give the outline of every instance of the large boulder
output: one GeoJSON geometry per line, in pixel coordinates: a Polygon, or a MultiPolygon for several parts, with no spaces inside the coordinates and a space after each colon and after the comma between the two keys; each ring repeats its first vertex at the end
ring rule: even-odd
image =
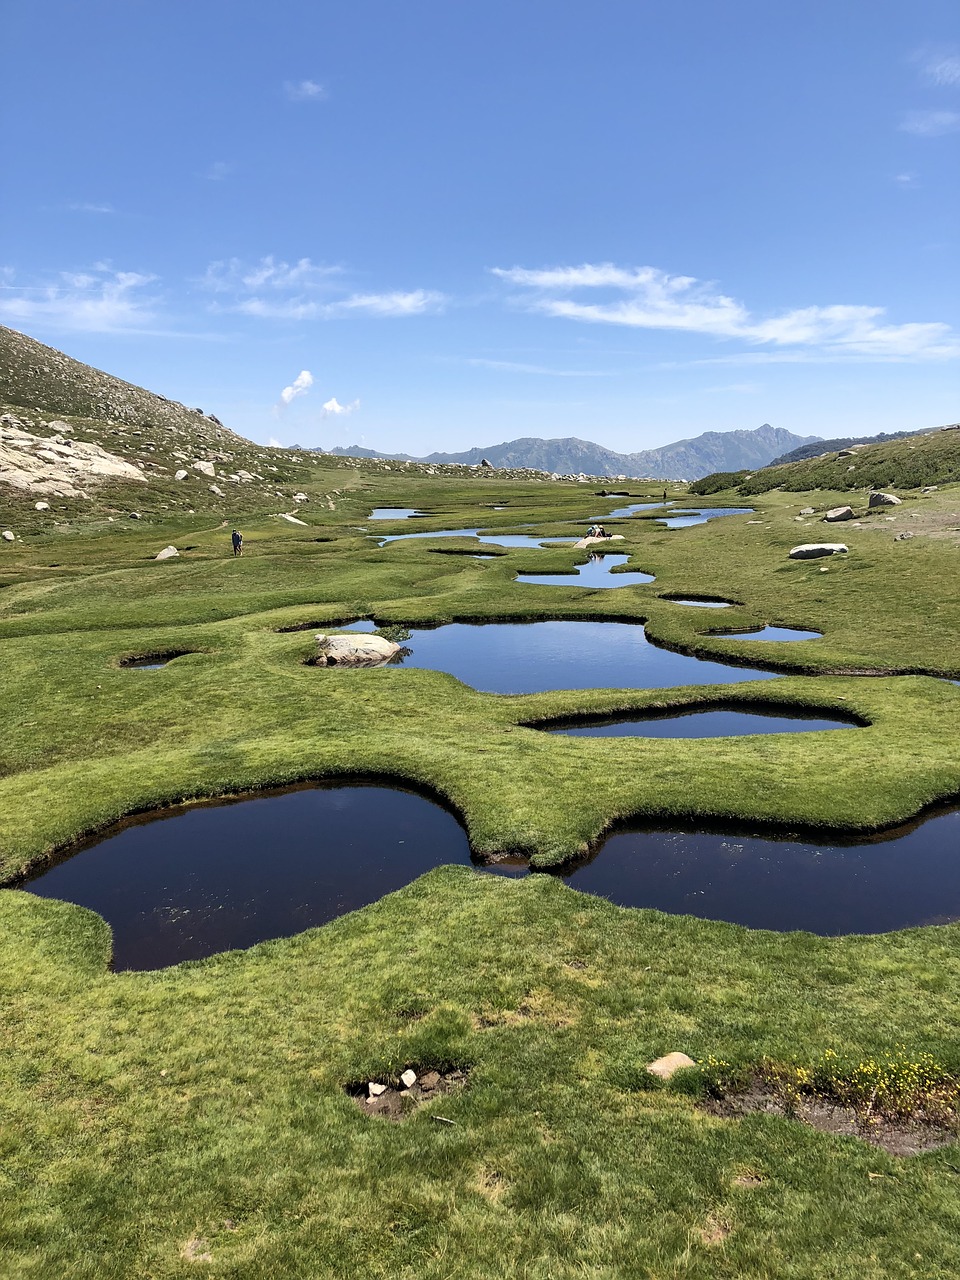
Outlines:
{"type": "Polygon", "coordinates": [[[173,558],[179,557],[179,551],[174,545],[168,545],[159,552],[154,558],[158,561],[162,561],[173,558]]]}
{"type": "Polygon", "coordinates": [[[837,522],[849,520],[854,518],[854,514],[853,509],[848,505],[828,510],[823,517],[824,522],[837,522]]]}
{"type": "Polygon", "coordinates": [[[798,559],[810,559],[829,556],[839,553],[847,553],[848,547],[844,544],[835,544],[822,543],[818,544],[803,544],[790,549],[789,558],[798,559]]]}
{"type": "Polygon", "coordinates": [[[892,494],[881,492],[872,492],[869,497],[869,508],[875,508],[885,506],[892,506],[901,505],[902,499],[892,494]]]}
{"type": "Polygon", "coordinates": [[[317,634],[316,639],[318,648],[316,665],[366,666],[379,666],[389,661],[400,649],[400,645],[374,634],[365,633],[331,635],[317,634]]]}

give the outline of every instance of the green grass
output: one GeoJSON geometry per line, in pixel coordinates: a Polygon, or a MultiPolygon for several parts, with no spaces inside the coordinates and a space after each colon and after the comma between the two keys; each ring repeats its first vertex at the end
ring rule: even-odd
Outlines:
{"type": "MultiPolygon", "coordinates": [[[[871,938],[781,935],[614,907],[539,876],[516,882],[443,867],[373,906],[306,934],[154,974],[108,973],[109,930],[89,912],[13,890],[0,892],[2,1275],[14,1277],[497,1277],[950,1277],[960,1270],[957,1148],[904,1161],[771,1115],[719,1121],[673,1091],[644,1088],[643,1063],[674,1048],[701,1059],[812,1061],[827,1047],[877,1057],[898,1045],[956,1067],[958,930],[954,925],[871,938]],[[344,1083],[405,1065],[469,1065],[470,1086],[395,1126],[363,1117],[343,1091],[344,1083]]],[[[435,513],[415,529],[478,526],[565,537],[625,500],[597,498],[589,487],[404,475],[291,460],[288,481],[312,495],[295,527],[262,508],[243,515],[246,555],[232,559],[219,513],[177,514],[142,499],[141,522],[106,522],[107,493],[60,531],[36,527],[0,551],[0,645],[3,691],[0,749],[0,856],[8,880],[74,839],[135,810],[310,777],[377,774],[413,781],[444,797],[462,816],[477,853],[520,850],[541,866],[574,855],[620,817],[728,819],[876,829],[960,792],[960,690],[938,676],[960,677],[956,547],[950,539],[892,540],[914,511],[950,513],[957,491],[948,489],[843,530],[850,556],[823,564],[788,560],[790,545],[820,538],[824,527],[794,519],[803,501],[779,492],[756,499],[757,514],[669,532],[647,517],[605,522],[653,583],[617,591],[515,584],[517,571],[568,570],[584,556],[570,547],[506,551],[488,562],[449,553],[476,545],[423,539],[380,548],[360,531],[405,532],[410,525],[366,522],[371,507],[396,503],[435,513]],[[478,693],[443,673],[413,670],[340,671],[306,667],[313,634],[279,629],[307,622],[329,627],[363,616],[388,624],[551,617],[643,621],[655,642],[702,655],[768,663],[788,673],[779,681],[661,691],[606,689],[507,696],[478,693]],[[586,768],[581,743],[525,726],[575,714],[732,700],[841,709],[870,723],[854,731],[695,741],[596,740],[586,768]],[[709,632],[769,623],[817,628],[817,641],[772,645],[709,632]],[[175,649],[196,651],[155,674],[122,670],[124,656],[175,649]],[[663,595],[723,595],[743,603],[722,613],[677,606],[663,595]],[[151,557],[172,541],[181,559],[157,564],[151,557]]]]}

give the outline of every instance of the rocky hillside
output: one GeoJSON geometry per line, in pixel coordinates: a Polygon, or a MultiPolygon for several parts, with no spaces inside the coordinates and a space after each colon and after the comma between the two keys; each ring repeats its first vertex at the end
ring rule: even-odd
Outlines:
{"type": "Polygon", "coordinates": [[[877,434],[872,436],[820,439],[798,447],[773,459],[765,465],[774,466],[811,459],[857,445],[881,443],[886,443],[924,434],[931,429],[927,428],[919,430],[877,434]]]}
{"type": "Polygon", "coordinates": [[[763,493],[775,488],[798,492],[818,490],[846,491],[860,489],[911,489],[960,481],[960,427],[948,427],[894,441],[869,445],[857,445],[834,451],[813,459],[765,468],[742,480],[737,491],[745,495],[763,493]]]}
{"type": "MultiPolygon", "coordinates": [[[[574,438],[553,439],[525,438],[457,453],[435,453],[418,460],[430,464],[478,465],[485,461],[498,468],[533,468],[555,474],[585,474],[621,478],[647,478],[689,481],[719,470],[751,470],[765,465],[783,451],[817,440],[815,436],[801,437],[782,429],[765,424],[755,430],[712,431],[656,449],[629,453],[619,453],[592,442],[574,438]]],[[[356,445],[332,451],[343,456],[410,458],[403,454],[383,454],[356,445]]]]}

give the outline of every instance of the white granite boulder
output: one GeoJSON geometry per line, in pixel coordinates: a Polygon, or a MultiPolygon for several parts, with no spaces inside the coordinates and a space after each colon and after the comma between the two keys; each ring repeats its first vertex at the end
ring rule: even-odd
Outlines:
{"type": "Polygon", "coordinates": [[[389,661],[400,649],[400,645],[372,633],[354,633],[329,636],[324,634],[317,634],[317,665],[366,666],[379,666],[389,661]]]}
{"type": "Polygon", "coordinates": [[[802,544],[791,549],[789,553],[789,558],[798,559],[811,559],[833,555],[839,553],[848,553],[848,547],[844,544],[835,544],[821,543],[819,544],[802,544]]]}
{"type": "Polygon", "coordinates": [[[159,552],[154,558],[158,561],[162,561],[179,557],[179,551],[174,545],[168,545],[159,552]]]}
{"type": "Polygon", "coordinates": [[[824,522],[838,522],[854,519],[854,514],[853,509],[849,506],[841,506],[827,511],[823,517],[824,522]]]}
{"type": "Polygon", "coordinates": [[[872,492],[869,497],[869,508],[876,508],[882,506],[894,506],[902,504],[902,499],[892,494],[881,492],[872,492]]]}

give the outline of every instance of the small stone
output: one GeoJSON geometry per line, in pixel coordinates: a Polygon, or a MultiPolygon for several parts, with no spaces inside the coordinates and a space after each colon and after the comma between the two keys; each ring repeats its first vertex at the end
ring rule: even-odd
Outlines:
{"type": "Polygon", "coordinates": [[[301,492],[299,492],[294,494],[292,499],[294,502],[301,503],[309,501],[307,495],[301,492]]]}
{"type": "Polygon", "coordinates": [[[696,1065],[695,1061],[683,1052],[675,1051],[657,1059],[647,1065],[647,1071],[665,1080],[670,1079],[675,1072],[683,1068],[692,1067],[696,1065]]]}
{"type": "Polygon", "coordinates": [[[371,1097],[378,1097],[387,1091],[387,1086],[381,1083],[373,1081],[369,1081],[368,1084],[368,1095],[371,1097]]]}
{"type": "Polygon", "coordinates": [[[161,550],[155,557],[155,560],[160,561],[178,557],[180,553],[176,547],[172,545],[169,545],[161,550]]]}
{"type": "Polygon", "coordinates": [[[210,492],[217,496],[223,497],[223,491],[216,485],[209,485],[208,488],[210,492]]]}
{"type": "Polygon", "coordinates": [[[8,542],[12,542],[15,540],[15,536],[13,532],[9,530],[4,530],[0,535],[4,540],[8,542]]]}
{"type": "Polygon", "coordinates": [[[904,531],[895,535],[895,541],[899,541],[911,539],[915,536],[912,532],[904,531]]]}
{"type": "Polygon", "coordinates": [[[215,477],[215,468],[212,462],[201,460],[195,460],[192,464],[193,468],[205,475],[211,477],[215,477]]]}
{"type": "Polygon", "coordinates": [[[129,518],[133,520],[140,520],[141,516],[139,512],[129,512],[129,518]]]}
{"type": "Polygon", "coordinates": [[[417,1081],[417,1073],[411,1069],[408,1069],[401,1074],[400,1079],[407,1090],[417,1081]]]}
{"type": "Polygon", "coordinates": [[[40,511],[45,511],[50,509],[50,504],[46,502],[37,502],[35,505],[35,510],[39,512],[40,511]]]}
{"type": "Polygon", "coordinates": [[[181,481],[186,478],[189,474],[187,470],[181,468],[176,471],[174,477],[175,481],[181,481]]]}
{"type": "Polygon", "coordinates": [[[815,514],[815,509],[811,507],[805,507],[800,510],[800,516],[810,516],[815,514]]]}

